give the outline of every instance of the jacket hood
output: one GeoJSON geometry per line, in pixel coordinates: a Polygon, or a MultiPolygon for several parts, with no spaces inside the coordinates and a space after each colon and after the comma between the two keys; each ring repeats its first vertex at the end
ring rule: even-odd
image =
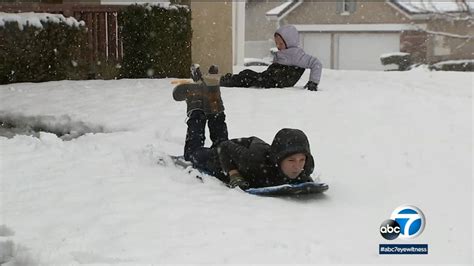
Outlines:
{"type": "Polygon", "coordinates": [[[285,42],[287,48],[299,47],[299,34],[296,28],[292,25],[285,25],[278,28],[278,29],[275,33],[275,34],[279,34],[283,39],[285,42]]]}
{"type": "Polygon", "coordinates": [[[273,159],[276,164],[280,165],[281,161],[287,157],[294,154],[298,153],[302,153],[306,155],[306,163],[304,167],[304,172],[309,176],[313,172],[314,168],[314,160],[311,154],[309,142],[307,137],[303,131],[296,129],[284,128],[279,131],[275,136],[272,143],[270,148],[273,159]]]}

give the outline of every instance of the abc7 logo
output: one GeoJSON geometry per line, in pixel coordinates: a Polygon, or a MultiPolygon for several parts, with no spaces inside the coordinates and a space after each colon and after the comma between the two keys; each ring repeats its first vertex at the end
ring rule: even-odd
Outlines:
{"type": "Polygon", "coordinates": [[[410,239],[414,238],[418,236],[423,232],[425,224],[425,219],[424,215],[420,209],[413,206],[405,205],[399,207],[393,211],[391,217],[383,222],[380,227],[380,232],[383,237],[388,240],[393,240],[397,238],[406,239],[410,239]]]}

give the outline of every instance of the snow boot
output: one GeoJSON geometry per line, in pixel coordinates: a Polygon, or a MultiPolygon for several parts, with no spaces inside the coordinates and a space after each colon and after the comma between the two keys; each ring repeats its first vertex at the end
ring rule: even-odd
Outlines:
{"type": "Polygon", "coordinates": [[[220,85],[226,87],[233,87],[237,84],[234,84],[233,79],[232,81],[233,75],[230,73],[228,73],[226,74],[220,78],[220,85]]]}
{"type": "Polygon", "coordinates": [[[218,74],[219,70],[218,71],[218,66],[216,65],[211,65],[208,72],[210,74],[218,74]]]}
{"type": "Polygon", "coordinates": [[[177,101],[182,101],[186,100],[187,106],[187,112],[188,116],[193,110],[203,110],[205,114],[216,114],[224,111],[224,105],[221,96],[219,83],[220,79],[218,72],[218,66],[212,65],[209,70],[210,73],[204,76],[203,77],[198,64],[193,64],[191,67],[191,76],[196,83],[185,84],[181,84],[175,87],[173,91],[173,98],[177,101]]]}
{"type": "Polygon", "coordinates": [[[192,64],[190,68],[191,73],[191,77],[195,83],[196,82],[202,81],[202,74],[200,69],[200,65],[198,64],[192,64]]]}
{"type": "Polygon", "coordinates": [[[205,110],[206,114],[214,114],[219,113],[224,111],[224,107],[223,102],[221,97],[220,86],[220,76],[218,73],[218,65],[211,65],[209,69],[208,74],[203,77],[203,82],[207,85],[208,89],[205,104],[205,110]]]}
{"type": "Polygon", "coordinates": [[[179,101],[186,101],[187,105],[187,115],[189,116],[192,111],[196,110],[200,110],[205,111],[204,104],[204,95],[207,90],[207,86],[202,83],[191,83],[189,84],[181,84],[175,87],[173,91],[173,96],[174,100],[179,101]]]}

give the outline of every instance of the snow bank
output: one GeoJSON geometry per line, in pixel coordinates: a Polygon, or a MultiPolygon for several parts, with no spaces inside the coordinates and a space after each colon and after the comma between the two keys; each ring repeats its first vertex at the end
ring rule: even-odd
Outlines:
{"type": "Polygon", "coordinates": [[[15,113],[9,113],[0,111],[0,136],[4,136],[10,138],[18,134],[30,135],[38,137],[40,132],[46,132],[55,134],[63,140],[70,140],[88,133],[100,133],[105,131],[102,126],[89,125],[81,121],[73,121],[68,115],[54,116],[26,116],[15,113]]]}
{"type": "Polygon", "coordinates": [[[61,14],[39,13],[30,12],[24,13],[10,13],[0,12],[0,27],[4,27],[6,22],[17,22],[20,30],[22,30],[26,26],[31,26],[42,29],[43,27],[42,22],[45,23],[51,22],[52,23],[62,23],[67,25],[71,27],[78,27],[86,25],[84,21],[77,21],[74,17],[70,17],[66,18],[61,14]]]}
{"type": "Polygon", "coordinates": [[[294,88],[274,89],[222,88],[230,137],[257,136],[270,143],[278,130],[284,127],[299,128],[307,133],[321,179],[331,187],[323,197],[300,199],[256,197],[227,187],[214,178],[206,177],[202,182],[182,170],[157,165],[159,154],[182,154],[186,132],[186,103],[172,100],[172,86],[169,79],[65,81],[0,85],[0,110],[9,113],[20,112],[25,116],[44,116],[65,114],[75,120],[103,126],[114,131],[107,134],[90,134],[65,142],[53,135],[44,133],[38,138],[19,135],[9,139],[0,136],[1,176],[1,220],[15,231],[14,243],[28,247],[32,258],[44,265],[98,265],[203,264],[328,264],[395,265],[472,264],[472,74],[463,72],[434,72],[421,69],[403,72],[361,71],[339,71],[324,69],[319,92],[302,90],[309,77],[308,70],[294,88]],[[424,232],[416,239],[387,241],[379,233],[380,224],[389,217],[393,210],[403,204],[413,204],[423,211],[427,220],[424,232]],[[378,244],[429,244],[429,255],[378,256],[378,244]]]}
{"type": "Polygon", "coordinates": [[[439,62],[434,64],[433,66],[438,67],[442,67],[444,65],[460,64],[463,65],[474,64],[474,59],[467,59],[463,60],[451,60],[439,62]]]}

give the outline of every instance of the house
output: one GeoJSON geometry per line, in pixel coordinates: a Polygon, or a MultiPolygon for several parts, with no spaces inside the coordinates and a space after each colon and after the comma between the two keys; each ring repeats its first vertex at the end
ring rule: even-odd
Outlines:
{"type": "MultiPolygon", "coordinates": [[[[294,24],[300,33],[300,44],[307,53],[317,56],[326,68],[337,69],[348,69],[381,70],[385,68],[380,62],[380,56],[387,53],[400,52],[409,52],[415,62],[432,63],[445,60],[466,59],[473,59],[474,44],[472,39],[474,35],[474,22],[471,14],[474,9],[474,3],[469,1],[455,0],[436,1],[432,0],[410,0],[364,1],[346,0],[324,1],[311,1],[292,0],[282,2],[265,12],[265,16],[273,25],[273,29],[260,32],[262,42],[272,38],[273,33],[279,25],[294,24]]],[[[258,55],[263,58],[267,53],[258,55]]],[[[258,56],[252,53],[253,58],[258,56]]],[[[248,16],[248,20],[254,19],[248,16]]],[[[255,37],[252,42],[256,42],[255,37]]]]}

